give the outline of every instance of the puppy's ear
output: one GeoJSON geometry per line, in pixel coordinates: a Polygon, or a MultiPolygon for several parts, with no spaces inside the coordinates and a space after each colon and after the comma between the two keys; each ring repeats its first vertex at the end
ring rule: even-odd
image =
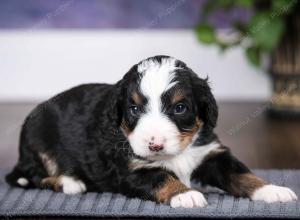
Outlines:
{"type": "Polygon", "coordinates": [[[120,126],[122,118],[122,114],[123,114],[122,110],[123,98],[122,91],[123,93],[123,81],[121,80],[115,84],[114,87],[114,88],[108,101],[107,115],[111,125],[114,129],[116,129],[120,126]]]}
{"type": "Polygon", "coordinates": [[[192,86],[195,102],[196,100],[197,106],[197,110],[200,118],[204,123],[204,128],[208,131],[212,131],[215,126],[216,126],[218,115],[218,109],[215,98],[214,97],[208,84],[208,79],[203,79],[199,78],[196,74],[193,74],[192,79],[192,86]]]}
{"type": "Polygon", "coordinates": [[[124,76],[123,78],[114,85],[114,88],[111,95],[109,99],[108,111],[107,114],[108,118],[111,123],[111,128],[112,126],[115,130],[116,129],[120,128],[121,123],[122,123],[124,107],[126,102],[127,94],[127,87],[128,89],[130,83],[133,82],[137,81],[137,80],[139,76],[137,73],[137,65],[134,65],[124,76]]]}

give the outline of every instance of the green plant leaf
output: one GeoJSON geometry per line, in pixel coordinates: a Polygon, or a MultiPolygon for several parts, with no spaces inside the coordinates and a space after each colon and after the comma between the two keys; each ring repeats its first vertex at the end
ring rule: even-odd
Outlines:
{"type": "Polygon", "coordinates": [[[270,2],[272,3],[272,9],[279,12],[282,10],[286,9],[284,8],[288,8],[288,7],[291,3],[291,1],[283,0],[274,0],[270,2]]]}
{"type": "Polygon", "coordinates": [[[232,45],[224,44],[223,44],[219,43],[219,47],[222,54],[223,53],[232,45]]]}
{"type": "Polygon", "coordinates": [[[254,3],[254,1],[250,0],[235,0],[235,4],[238,6],[247,8],[252,6],[254,3]]]}
{"type": "Polygon", "coordinates": [[[257,67],[260,65],[260,50],[256,47],[250,47],[245,50],[245,52],[246,56],[249,62],[253,65],[257,67]]]}
{"type": "Polygon", "coordinates": [[[221,6],[219,7],[228,8],[234,5],[234,2],[231,0],[218,0],[218,4],[221,6]]]}
{"type": "Polygon", "coordinates": [[[215,32],[214,28],[210,25],[206,24],[200,24],[196,29],[196,33],[199,40],[200,41],[203,43],[207,44],[211,44],[215,42],[216,41],[215,36],[215,32]]]}
{"type": "MultiPolygon", "coordinates": [[[[231,0],[208,0],[204,2],[206,3],[202,6],[202,16],[205,18],[210,15],[213,11],[220,9],[220,8],[229,9],[235,6],[235,2],[231,0]]],[[[247,0],[238,0],[241,1],[249,1],[247,0]]]]}
{"type": "Polygon", "coordinates": [[[202,8],[202,13],[204,14],[202,14],[204,17],[205,18],[213,11],[218,7],[217,0],[209,0],[211,1],[206,1],[202,8]]]}
{"type": "Polygon", "coordinates": [[[249,25],[249,34],[250,34],[255,45],[266,51],[270,51],[275,48],[275,47],[278,43],[283,33],[284,29],[284,23],[281,17],[274,17],[270,16],[270,13],[262,12],[255,14],[251,19],[249,25]]]}

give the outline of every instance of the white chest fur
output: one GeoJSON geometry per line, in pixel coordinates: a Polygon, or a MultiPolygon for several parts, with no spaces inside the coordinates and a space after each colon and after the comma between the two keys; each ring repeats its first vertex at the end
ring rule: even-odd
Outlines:
{"type": "Polygon", "coordinates": [[[190,180],[192,172],[201,164],[203,160],[210,152],[215,151],[219,146],[220,148],[220,144],[216,142],[209,143],[211,144],[200,146],[190,146],[184,150],[181,154],[174,157],[168,160],[158,161],[156,161],[146,164],[145,167],[162,167],[175,173],[182,183],[183,183],[190,188],[191,184],[190,180]]]}

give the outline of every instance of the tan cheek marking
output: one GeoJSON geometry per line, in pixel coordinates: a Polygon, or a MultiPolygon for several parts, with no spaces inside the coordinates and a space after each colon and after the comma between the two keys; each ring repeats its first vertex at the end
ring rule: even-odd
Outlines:
{"type": "Polygon", "coordinates": [[[124,133],[127,137],[131,134],[131,132],[126,123],[123,118],[121,125],[121,127],[124,133]]]}
{"type": "Polygon", "coordinates": [[[181,132],[179,138],[180,145],[181,149],[184,149],[191,143],[192,139],[202,125],[202,123],[201,121],[197,116],[196,121],[194,127],[190,130],[186,132],[181,132]]]}
{"type": "Polygon", "coordinates": [[[168,177],[163,185],[156,191],[155,196],[156,201],[162,203],[168,203],[172,197],[178,194],[186,192],[190,190],[189,188],[188,188],[182,183],[177,179],[171,176],[168,176],[168,177]]]}
{"type": "Polygon", "coordinates": [[[44,166],[49,176],[57,176],[58,174],[58,166],[54,159],[50,157],[47,153],[39,153],[39,155],[44,166]]]}
{"type": "Polygon", "coordinates": [[[256,189],[260,188],[266,184],[266,182],[258,177],[251,173],[248,173],[244,174],[233,174],[230,179],[231,181],[230,186],[230,190],[233,195],[238,196],[248,197],[252,195],[256,189]]]}

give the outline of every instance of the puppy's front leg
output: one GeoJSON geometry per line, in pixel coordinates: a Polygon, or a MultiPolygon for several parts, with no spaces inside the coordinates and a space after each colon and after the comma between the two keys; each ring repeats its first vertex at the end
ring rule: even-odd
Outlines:
{"type": "Polygon", "coordinates": [[[189,188],[182,183],[178,179],[175,175],[164,170],[158,169],[141,169],[132,172],[121,185],[121,193],[131,197],[138,197],[144,199],[148,199],[153,200],[159,203],[163,203],[168,204],[172,207],[176,208],[177,207],[191,208],[194,207],[202,207],[208,204],[202,193],[193,189],[189,188]]]}
{"type": "Polygon", "coordinates": [[[168,176],[165,181],[165,182],[160,185],[156,190],[155,196],[157,201],[159,202],[166,203],[170,203],[170,206],[174,208],[179,207],[189,208],[196,207],[203,207],[207,205],[207,202],[205,198],[202,193],[193,189],[189,188],[188,188],[176,178],[172,177],[173,176],[168,176]]]}
{"type": "Polygon", "coordinates": [[[204,184],[215,186],[235,196],[249,197],[253,200],[262,200],[269,203],[278,201],[282,202],[286,202],[294,200],[297,200],[297,196],[290,188],[284,187],[269,184],[256,176],[243,164],[234,157],[231,154],[228,148],[222,147],[222,151],[220,151],[207,157],[202,164],[194,171],[193,175],[194,179],[201,181],[203,185],[204,184]]]}

